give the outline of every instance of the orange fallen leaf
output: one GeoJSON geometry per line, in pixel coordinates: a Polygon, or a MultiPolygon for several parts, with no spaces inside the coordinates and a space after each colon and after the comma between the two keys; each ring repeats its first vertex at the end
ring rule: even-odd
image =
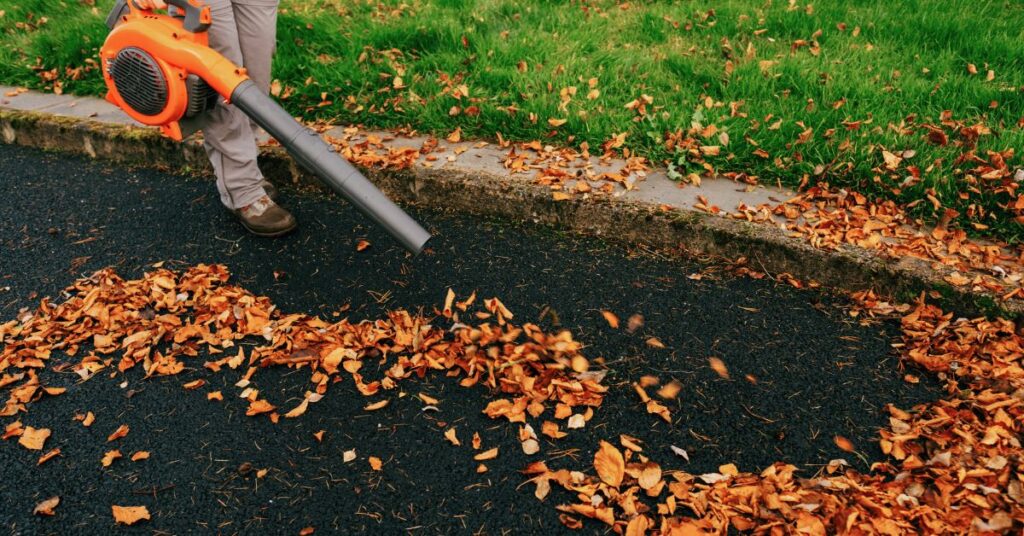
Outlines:
{"type": "Polygon", "coordinates": [[[368,240],[362,239],[357,242],[356,249],[357,252],[361,252],[367,249],[371,246],[371,244],[368,240]]]}
{"type": "Polygon", "coordinates": [[[374,403],[370,404],[364,407],[364,411],[372,411],[381,409],[388,405],[390,399],[384,399],[374,403]]]}
{"type": "Polygon", "coordinates": [[[256,399],[258,400],[251,401],[246,413],[247,416],[255,416],[261,414],[271,412],[277,408],[264,399],[256,399]]]}
{"type": "Polygon", "coordinates": [[[461,444],[459,440],[456,435],[456,429],[457,428],[453,427],[449,429],[444,433],[444,438],[455,446],[460,446],[461,444]]]}
{"type": "Polygon", "coordinates": [[[117,523],[127,525],[132,525],[140,521],[151,519],[148,510],[146,506],[130,506],[128,507],[113,505],[112,510],[113,517],[117,523]]]}
{"type": "Polygon", "coordinates": [[[500,448],[496,447],[480,453],[474,456],[474,460],[478,461],[482,461],[491,460],[497,458],[499,453],[499,449],[500,448]]]}
{"type": "Polygon", "coordinates": [[[187,390],[194,390],[199,388],[205,385],[206,381],[203,379],[198,379],[193,381],[183,384],[183,388],[187,390]]]}
{"type": "Polygon", "coordinates": [[[55,513],[54,509],[59,505],[61,499],[57,496],[55,496],[42,501],[36,505],[33,511],[34,515],[53,516],[55,513]]]}
{"type": "Polygon", "coordinates": [[[325,430],[321,430],[317,432],[313,434],[313,435],[317,441],[318,442],[322,442],[325,432],[325,430]]]}
{"type": "Polygon", "coordinates": [[[18,443],[25,448],[31,450],[42,450],[46,440],[51,434],[50,428],[37,429],[28,425],[24,430],[19,439],[18,443]]]}
{"type": "Polygon", "coordinates": [[[602,310],[601,313],[611,328],[618,329],[620,325],[620,320],[615,314],[610,311],[606,310],[602,310]]]}
{"type": "Polygon", "coordinates": [[[718,375],[724,379],[729,379],[729,373],[724,363],[721,359],[712,356],[709,360],[709,365],[718,375]]]}
{"type": "Polygon", "coordinates": [[[667,422],[671,424],[672,420],[670,412],[668,408],[652,399],[647,401],[646,406],[648,413],[657,415],[667,422]]]}
{"type": "Polygon", "coordinates": [[[561,431],[558,424],[554,422],[550,421],[543,421],[542,426],[541,433],[553,439],[559,439],[567,436],[568,434],[561,431]]]}
{"type": "Polygon", "coordinates": [[[627,324],[627,331],[630,333],[634,333],[643,326],[644,322],[644,317],[639,314],[634,314],[629,317],[627,324]]]}
{"type": "Polygon", "coordinates": [[[118,439],[125,437],[129,433],[130,429],[126,424],[122,424],[112,433],[107,437],[107,442],[111,442],[118,439]]]}
{"type": "Polygon", "coordinates": [[[208,400],[215,401],[223,401],[223,396],[221,391],[214,391],[207,394],[207,396],[208,400]]]}
{"type": "Polygon", "coordinates": [[[660,349],[664,349],[665,347],[664,343],[656,337],[651,337],[647,339],[646,344],[651,347],[660,349]]]}
{"type": "Polygon", "coordinates": [[[150,455],[149,451],[136,451],[129,459],[134,462],[142,460],[149,459],[150,455]]]}
{"type": "Polygon", "coordinates": [[[106,452],[101,461],[103,467],[109,467],[113,462],[115,460],[122,457],[122,454],[119,450],[115,449],[106,452]]]}
{"type": "Polygon", "coordinates": [[[372,470],[376,471],[380,471],[382,468],[382,460],[376,457],[370,456],[368,460],[372,470]]]}
{"type": "Polygon", "coordinates": [[[41,465],[53,458],[61,454],[61,450],[59,447],[51,450],[39,458],[37,465],[41,465]]]}
{"type": "Polygon", "coordinates": [[[610,486],[617,488],[621,485],[624,475],[624,460],[621,452],[608,442],[601,440],[599,449],[595,455],[593,464],[598,475],[601,480],[610,486]]]}
{"type": "Polygon", "coordinates": [[[620,434],[620,442],[623,447],[631,450],[635,452],[642,452],[643,450],[639,443],[640,441],[636,438],[629,436],[625,434],[620,434]]]}
{"type": "Polygon", "coordinates": [[[854,444],[848,439],[837,434],[834,438],[834,442],[838,448],[844,451],[849,452],[854,452],[855,450],[854,444]]]}
{"type": "Polygon", "coordinates": [[[674,399],[682,389],[682,386],[679,382],[673,381],[660,388],[657,392],[658,396],[664,399],[674,399]]]}
{"type": "Polygon", "coordinates": [[[432,405],[437,405],[439,402],[439,400],[423,393],[419,393],[418,397],[427,404],[432,405]]]}
{"type": "Polygon", "coordinates": [[[304,414],[308,408],[309,402],[309,397],[304,398],[300,404],[288,412],[283,416],[286,418],[295,418],[300,416],[304,414]]]}

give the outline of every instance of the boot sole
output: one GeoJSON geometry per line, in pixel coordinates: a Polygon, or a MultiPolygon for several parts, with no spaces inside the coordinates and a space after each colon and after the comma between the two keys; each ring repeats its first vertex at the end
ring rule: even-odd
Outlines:
{"type": "Polygon", "coordinates": [[[266,238],[277,238],[289,234],[298,228],[297,223],[285,229],[276,231],[266,232],[256,230],[250,227],[243,221],[240,218],[239,221],[247,231],[256,236],[266,238]]]}

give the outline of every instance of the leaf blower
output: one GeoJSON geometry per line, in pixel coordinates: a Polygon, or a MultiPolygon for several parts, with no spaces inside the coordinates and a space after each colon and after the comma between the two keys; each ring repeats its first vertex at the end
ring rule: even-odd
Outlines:
{"type": "Polygon", "coordinates": [[[129,0],[119,0],[107,18],[107,24],[111,31],[100,50],[102,70],[108,90],[106,98],[140,123],[159,127],[164,135],[179,141],[183,139],[183,124],[187,126],[216,104],[218,96],[237,107],[271,135],[303,166],[314,173],[332,189],[381,226],[409,251],[418,255],[430,237],[429,233],[390,200],[316,133],[298,122],[250,80],[245,70],[209,47],[207,31],[211,24],[210,8],[199,0],[166,0],[167,4],[177,7],[179,11],[173,16],[142,9],[129,0]]]}

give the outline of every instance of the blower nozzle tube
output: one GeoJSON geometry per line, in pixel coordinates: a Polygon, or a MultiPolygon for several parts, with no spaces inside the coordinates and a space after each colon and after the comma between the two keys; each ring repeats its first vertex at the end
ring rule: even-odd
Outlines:
{"type": "Polygon", "coordinates": [[[315,132],[299,123],[272,99],[261,91],[250,79],[236,86],[230,97],[231,102],[251,118],[272,136],[303,166],[314,173],[332,189],[381,226],[408,250],[415,255],[421,252],[425,244],[431,237],[429,233],[405,212],[391,201],[355,168],[335,151],[315,132]]]}

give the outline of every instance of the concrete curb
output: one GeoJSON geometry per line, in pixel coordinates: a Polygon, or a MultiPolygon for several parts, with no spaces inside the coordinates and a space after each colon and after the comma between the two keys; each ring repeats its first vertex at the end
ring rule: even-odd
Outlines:
{"type": "MultiPolygon", "coordinates": [[[[883,259],[867,250],[848,246],[835,251],[818,249],[774,226],[740,221],[689,209],[664,211],[659,204],[622,197],[595,196],[555,202],[549,188],[472,168],[415,166],[404,170],[364,169],[368,177],[399,203],[418,205],[432,209],[542,224],[611,241],[734,259],[744,255],[752,261],[752,267],[771,274],[788,273],[799,279],[817,281],[827,286],[851,290],[872,289],[906,302],[924,291],[938,291],[940,304],[961,314],[1001,314],[1015,317],[1024,314],[1024,301],[1001,301],[997,296],[974,293],[965,288],[950,286],[942,278],[950,272],[938,271],[927,261],[908,257],[898,260],[883,259]]],[[[156,130],[38,112],[0,109],[0,141],[48,150],[71,152],[128,165],[175,170],[207,171],[209,165],[201,146],[194,143],[179,144],[160,136],[156,130]]],[[[300,170],[280,147],[263,147],[260,165],[269,180],[304,185],[319,185],[316,179],[300,170]]]]}

